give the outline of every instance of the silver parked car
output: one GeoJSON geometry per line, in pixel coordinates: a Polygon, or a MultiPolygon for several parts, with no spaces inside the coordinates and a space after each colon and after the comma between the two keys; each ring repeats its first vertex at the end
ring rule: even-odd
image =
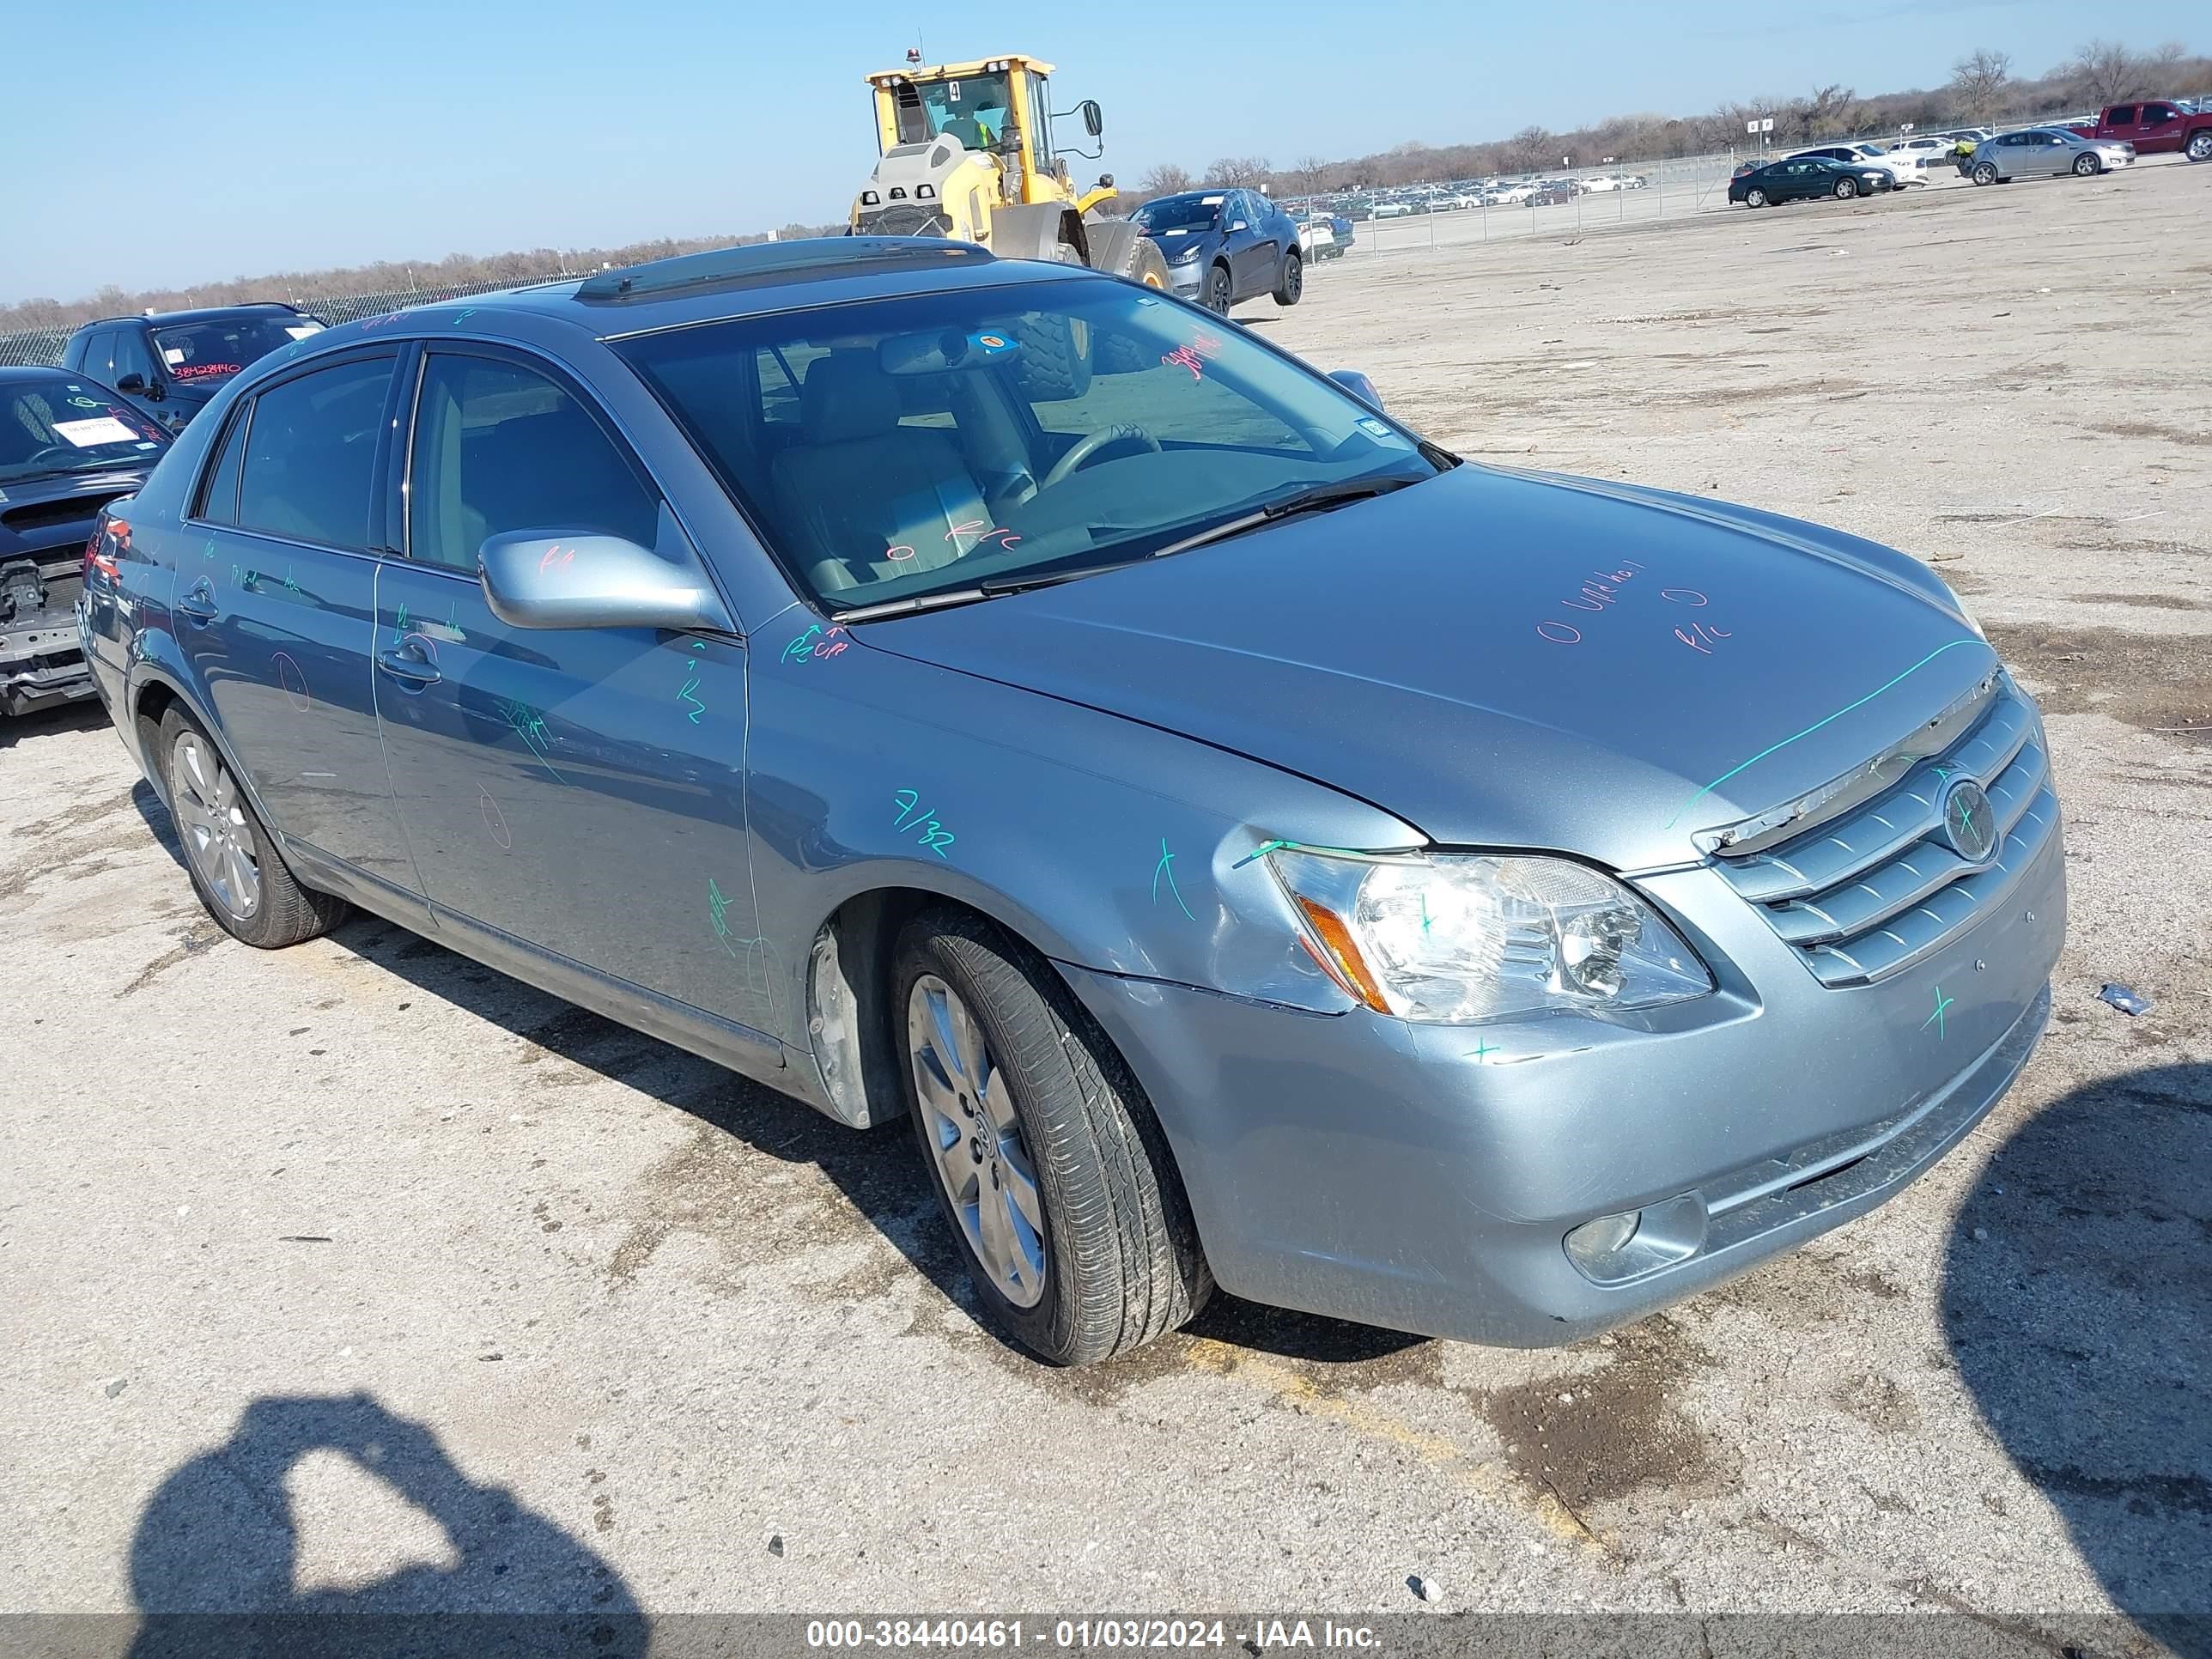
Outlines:
{"type": "Polygon", "coordinates": [[[2038,713],[1957,599],[1922,561],[1850,535],[1700,496],[1468,464],[1387,415],[1363,378],[1328,376],[1192,304],[1104,274],[922,238],[845,238],[707,253],[334,327],[246,367],[95,535],[76,623],[101,699],[175,819],[191,881],[222,927],[262,948],[309,939],[358,908],[726,1066],[854,1128],[904,1119],[985,1313],[1054,1362],[1100,1360],[1187,1321],[1213,1287],[1283,1307],[1480,1342],[1551,1345],[1636,1318],[1875,1207],[1944,1156],[2004,1095],[2045,1027],[2067,908],[2060,818],[2038,713]]]}
{"type": "Polygon", "coordinates": [[[2001,134],[1984,141],[1975,149],[1967,174],[1977,185],[2013,181],[2016,178],[2072,174],[2087,177],[2135,164],[2135,146],[2124,142],[2094,139],[2061,127],[2039,127],[2001,134]]]}

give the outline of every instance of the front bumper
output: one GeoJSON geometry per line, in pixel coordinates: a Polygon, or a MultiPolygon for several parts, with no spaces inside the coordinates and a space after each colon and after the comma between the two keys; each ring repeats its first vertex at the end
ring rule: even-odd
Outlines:
{"type": "Polygon", "coordinates": [[[1188,297],[1197,294],[1202,289],[1206,262],[1200,258],[1194,258],[1179,264],[1171,264],[1167,268],[1169,283],[1171,290],[1179,295],[1188,297]]]}
{"type": "Polygon", "coordinates": [[[1417,1026],[1364,1012],[1322,1016],[1063,965],[1063,972],[1138,1073],[1173,1147],[1213,1273],[1226,1290],[1252,1300],[1416,1333],[1506,1346],[1552,1346],[1640,1317],[1879,1206],[1935,1163],[1996,1103],[2024,1066],[2045,1023],[2065,914],[2063,838],[2056,832],[1983,921],[1927,959],[1875,984],[1829,989],[1710,868],[1688,869],[1641,883],[1716,967],[1721,988],[1699,1001],[1604,1021],[1565,1018],[1507,1026],[1417,1026]],[[1586,1275],[1566,1254],[1565,1235],[1592,1218],[1636,1210],[1669,1217],[1663,1228],[1688,1253],[1609,1283],[1586,1275]]]}

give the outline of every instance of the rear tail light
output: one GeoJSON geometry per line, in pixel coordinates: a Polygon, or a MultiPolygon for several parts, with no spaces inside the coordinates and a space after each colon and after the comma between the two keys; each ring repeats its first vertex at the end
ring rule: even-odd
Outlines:
{"type": "Polygon", "coordinates": [[[106,550],[112,535],[120,545],[127,545],[130,529],[127,521],[112,518],[104,512],[97,520],[87,544],[84,554],[84,574],[88,580],[95,571],[112,580],[119,579],[119,567],[106,550]]]}

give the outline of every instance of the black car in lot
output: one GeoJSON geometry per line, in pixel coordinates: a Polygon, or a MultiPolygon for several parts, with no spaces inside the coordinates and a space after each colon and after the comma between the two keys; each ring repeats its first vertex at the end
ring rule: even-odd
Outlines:
{"type": "Polygon", "coordinates": [[[323,329],[324,324],[285,303],[266,302],[106,319],[83,325],[72,335],[64,350],[63,367],[108,386],[171,432],[180,430],[233,375],[264,355],[323,329]]]}
{"type": "Polygon", "coordinates": [[[159,427],[108,389],[60,368],[0,366],[0,716],[94,694],[72,611],[84,579],[94,567],[88,543],[100,511],[117,499],[134,494],[170,443],[159,427]]]}
{"type": "Polygon", "coordinates": [[[1895,177],[1885,167],[1849,165],[1822,157],[1796,155],[1738,173],[1729,185],[1728,200],[1755,208],[1791,200],[1831,198],[1844,199],[1887,191],[1896,187],[1895,177]]]}

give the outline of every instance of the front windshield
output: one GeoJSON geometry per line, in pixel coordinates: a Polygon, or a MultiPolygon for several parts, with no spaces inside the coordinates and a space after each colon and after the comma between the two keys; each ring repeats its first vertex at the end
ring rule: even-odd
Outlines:
{"type": "Polygon", "coordinates": [[[967,149],[980,149],[995,146],[1006,131],[1010,105],[1007,76],[1003,73],[988,73],[925,83],[919,88],[932,138],[950,132],[967,149]]]}
{"type": "Polygon", "coordinates": [[[156,327],[152,337],[168,376],[185,383],[222,380],[240,372],[246,366],[290,342],[320,331],[321,325],[295,313],[283,313],[232,319],[204,320],[156,327]]]}
{"type": "Polygon", "coordinates": [[[94,384],[42,377],[30,381],[0,381],[0,483],[46,476],[109,469],[126,464],[135,468],[149,465],[166,443],[154,422],[94,384]]]}
{"type": "Polygon", "coordinates": [[[1127,283],[1088,278],[953,290],[699,325],[636,337],[617,347],[685,428],[800,585],[833,608],[849,608],[1135,558],[1314,487],[1353,480],[1416,481],[1438,470],[1413,438],[1328,380],[1250,339],[1241,328],[1127,283]]]}
{"type": "Polygon", "coordinates": [[[1209,228],[1218,218],[1223,198],[1219,194],[1203,197],[1179,197],[1156,200],[1139,209],[1131,217],[1139,227],[1152,234],[1209,228]]]}

